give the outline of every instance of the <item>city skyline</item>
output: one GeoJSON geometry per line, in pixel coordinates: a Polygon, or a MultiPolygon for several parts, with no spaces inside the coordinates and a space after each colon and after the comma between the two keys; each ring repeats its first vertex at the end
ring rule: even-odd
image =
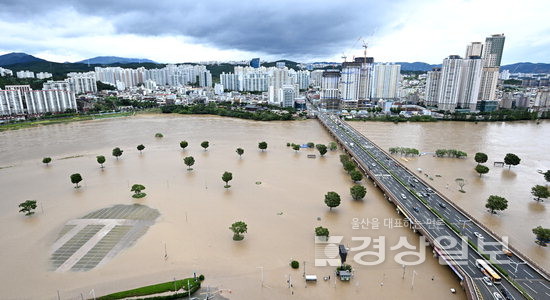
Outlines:
{"type": "Polygon", "coordinates": [[[539,0],[530,0],[520,6],[510,1],[463,1],[459,0],[423,1],[402,0],[387,4],[365,1],[328,2],[316,5],[306,1],[290,5],[287,1],[243,3],[238,4],[214,1],[198,4],[158,1],[153,4],[136,2],[98,3],[91,5],[81,2],[58,1],[49,3],[26,0],[4,2],[0,11],[0,55],[12,52],[24,52],[50,61],[73,62],[97,56],[116,56],[146,58],[162,63],[174,63],[186,61],[245,60],[258,56],[264,60],[288,59],[302,62],[325,61],[342,62],[342,56],[361,56],[363,39],[369,44],[368,55],[375,57],[377,61],[421,61],[434,64],[454,53],[462,56],[465,42],[482,42],[487,35],[504,33],[507,39],[501,65],[518,62],[550,62],[550,55],[543,50],[550,47],[550,25],[544,23],[544,13],[550,9],[550,3],[539,0]]]}

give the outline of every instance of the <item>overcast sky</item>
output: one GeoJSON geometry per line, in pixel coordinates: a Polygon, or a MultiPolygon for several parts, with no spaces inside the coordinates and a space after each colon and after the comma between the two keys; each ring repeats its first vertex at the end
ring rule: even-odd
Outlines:
{"type": "Polygon", "coordinates": [[[169,63],[214,60],[247,60],[256,56],[266,60],[289,59],[303,62],[322,61],[342,61],[341,56],[345,55],[349,57],[362,55],[362,38],[369,43],[368,56],[374,56],[376,61],[396,61],[440,63],[444,57],[453,54],[464,55],[467,42],[482,41],[490,34],[501,33],[507,35],[502,64],[528,61],[550,63],[550,0],[356,0],[250,0],[100,0],[86,1],[64,0],[53,1],[41,0],[0,0],[0,53],[23,52],[56,62],[75,61],[97,56],[116,56],[151,59],[158,62],[169,63]]]}

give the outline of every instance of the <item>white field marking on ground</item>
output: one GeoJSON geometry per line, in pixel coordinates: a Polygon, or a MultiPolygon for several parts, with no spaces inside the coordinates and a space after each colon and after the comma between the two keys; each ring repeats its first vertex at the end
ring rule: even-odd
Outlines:
{"type": "MultiPolygon", "coordinates": [[[[82,228],[80,225],[84,227],[88,225],[104,225],[104,227],[100,230],[93,236],[80,248],[76,251],[61,265],[56,269],[56,272],[62,272],[70,270],[81,258],[85,255],[108,233],[117,225],[127,225],[132,226],[139,221],[134,220],[120,219],[76,219],[70,221],[65,224],[68,225],[78,225],[74,228],[82,228]]],[[[58,247],[51,252],[53,253],[64,244],[58,245],[57,241],[55,244],[58,247]]],[[[69,239],[73,236],[80,231],[74,232],[72,230],[68,232],[72,234],[69,239]]],[[[59,239],[65,239],[63,237],[59,239]]]]}

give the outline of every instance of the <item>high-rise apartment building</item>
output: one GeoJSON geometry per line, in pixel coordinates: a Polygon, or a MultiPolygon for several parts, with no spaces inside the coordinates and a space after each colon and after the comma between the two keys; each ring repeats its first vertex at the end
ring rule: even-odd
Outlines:
{"type": "Polygon", "coordinates": [[[462,60],[460,84],[457,106],[463,109],[475,110],[479,92],[481,82],[482,64],[482,60],[480,56],[471,56],[462,60]]]}
{"type": "Polygon", "coordinates": [[[460,56],[456,55],[451,55],[443,61],[439,86],[438,95],[438,110],[453,111],[457,106],[460,89],[462,66],[462,60],[460,56]]]}
{"type": "Polygon", "coordinates": [[[344,62],[342,65],[342,69],[340,75],[340,81],[339,86],[341,101],[341,109],[355,109],[358,107],[359,93],[359,88],[361,76],[361,68],[362,64],[359,62],[344,62]]]}
{"type": "Polygon", "coordinates": [[[483,66],[481,84],[478,97],[478,100],[484,100],[491,101],[495,100],[496,92],[496,88],[503,51],[505,38],[504,34],[496,34],[486,38],[482,54],[483,66]]]}
{"type": "Polygon", "coordinates": [[[374,64],[373,71],[373,75],[371,89],[371,98],[378,99],[393,99],[398,97],[398,89],[400,74],[400,65],[391,63],[378,63],[374,64]]]}
{"type": "Polygon", "coordinates": [[[468,43],[465,55],[466,59],[467,58],[471,56],[482,56],[483,50],[483,44],[480,42],[473,42],[469,44],[468,43]]]}
{"type": "Polygon", "coordinates": [[[7,85],[4,90],[0,90],[0,115],[6,116],[11,115],[28,115],[39,114],[49,112],[64,112],[68,109],[77,109],[76,98],[74,92],[65,90],[32,90],[29,85],[21,85],[11,86],[7,85]]]}
{"type": "Polygon", "coordinates": [[[340,98],[339,84],[340,78],[340,72],[336,70],[327,70],[323,72],[321,81],[320,104],[321,107],[327,110],[339,110],[340,98]]]}
{"type": "Polygon", "coordinates": [[[438,96],[439,88],[441,80],[441,68],[433,68],[432,70],[427,72],[426,86],[425,95],[425,106],[438,106],[438,96]]]}

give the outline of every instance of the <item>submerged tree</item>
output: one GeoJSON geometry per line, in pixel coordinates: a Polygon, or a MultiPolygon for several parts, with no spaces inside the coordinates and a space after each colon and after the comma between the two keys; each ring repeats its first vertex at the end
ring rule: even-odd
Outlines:
{"type": "Polygon", "coordinates": [[[329,235],[329,230],[327,228],[320,226],[319,226],[315,228],[315,235],[319,237],[328,237],[329,235]]]}
{"type": "Polygon", "coordinates": [[[267,149],[268,145],[267,142],[263,141],[261,142],[259,142],[258,147],[261,151],[262,149],[262,152],[267,149]]]}
{"type": "Polygon", "coordinates": [[[142,144],[141,144],[136,147],[137,149],[140,153],[140,154],[143,152],[141,151],[145,149],[145,146],[142,144]]]}
{"type": "Polygon", "coordinates": [[[489,209],[492,214],[493,214],[497,213],[494,211],[498,210],[502,211],[506,209],[508,206],[508,201],[503,197],[498,196],[494,195],[491,195],[487,200],[485,207],[489,209]]]}
{"type": "Polygon", "coordinates": [[[466,184],[466,180],[462,178],[456,178],[455,181],[460,188],[459,191],[463,193],[465,193],[465,190],[464,192],[463,188],[466,184]]]}
{"type": "Polygon", "coordinates": [[[204,141],[201,143],[201,147],[205,148],[204,149],[205,152],[209,146],[209,142],[208,141],[204,141]]]}
{"type": "Polygon", "coordinates": [[[479,152],[475,154],[474,160],[479,164],[487,162],[488,158],[487,154],[480,152],[479,152]]]}
{"type": "Polygon", "coordinates": [[[327,146],[323,144],[318,144],[315,146],[317,150],[318,150],[320,155],[323,156],[327,153],[327,146]]]}
{"type": "Polygon", "coordinates": [[[49,163],[53,160],[49,157],[44,157],[42,161],[42,163],[46,164],[48,167],[49,163]]]}
{"type": "Polygon", "coordinates": [[[544,228],[541,226],[539,226],[531,230],[536,235],[536,239],[537,239],[536,243],[542,246],[546,246],[546,244],[550,242],[550,228],[544,228]]]}
{"type": "Polygon", "coordinates": [[[330,142],[328,147],[330,151],[336,151],[338,148],[336,143],[334,142],[330,142]]]}
{"type": "Polygon", "coordinates": [[[362,180],[363,176],[360,171],[356,170],[352,170],[350,173],[350,179],[351,177],[352,181],[357,182],[362,180]]]}
{"type": "Polygon", "coordinates": [[[96,156],[96,159],[99,164],[100,164],[101,168],[104,168],[103,164],[104,164],[106,160],[105,157],[106,156],[99,155],[101,156],[96,156]]]}
{"type": "Polygon", "coordinates": [[[122,150],[118,147],[117,147],[112,150],[112,155],[116,157],[117,161],[119,157],[123,154],[123,150],[122,150]]]}
{"type": "Polygon", "coordinates": [[[192,156],[188,156],[183,159],[185,164],[188,166],[188,171],[192,170],[194,170],[190,167],[194,165],[195,161],[193,157],[192,156]]]}
{"type": "Polygon", "coordinates": [[[292,144],[292,149],[296,151],[296,153],[300,150],[300,146],[296,144],[292,144]]]}
{"type": "Polygon", "coordinates": [[[521,159],[516,155],[512,153],[507,153],[504,159],[505,164],[509,166],[509,170],[510,169],[512,165],[515,166],[520,164],[521,159]]]}
{"type": "Polygon", "coordinates": [[[339,194],[333,191],[329,191],[325,196],[325,204],[330,208],[328,209],[332,210],[332,208],[339,206],[341,200],[339,194]]]}
{"type": "Polygon", "coordinates": [[[145,186],[144,186],[140,184],[133,184],[131,188],[131,191],[135,193],[131,196],[134,198],[142,198],[146,196],[146,193],[142,193],[143,190],[146,189],[145,186]]]}
{"type": "Polygon", "coordinates": [[[19,208],[20,208],[19,212],[21,212],[25,214],[27,216],[34,214],[34,211],[37,207],[36,200],[26,200],[26,201],[19,204],[19,208]]]}
{"type": "Polygon", "coordinates": [[[236,152],[239,156],[240,158],[244,153],[244,149],[240,148],[238,148],[237,147],[236,152]]]}
{"type": "Polygon", "coordinates": [[[488,173],[489,172],[489,168],[486,166],[479,164],[475,167],[475,170],[478,174],[479,172],[480,177],[484,174],[488,173]]]}
{"type": "Polygon", "coordinates": [[[365,197],[366,193],[366,189],[364,186],[360,185],[356,184],[358,185],[353,185],[350,189],[350,193],[351,195],[354,200],[359,200],[365,197]]]}
{"type": "Polygon", "coordinates": [[[70,179],[72,183],[76,185],[75,188],[79,188],[79,182],[83,181],[82,180],[82,176],[78,173],[77,173],[70,175],[70,179]]]}
{"type": "Polygon", "coordinates": [[[246,233],[247,231],[247,225],[245,222],[241,221],[238,221],[234,223],[228,228],[233,232],[233,240],[238,241],[243,240],[244,238],[243,233],[246,233]]]}
{"type": "Polygon", "coordinates": [[[232,174],[233,173],[229,172],[225,171],[222,176],[222,181],[226,182],[224,187],[227,188],[232,187],[227,183],[233,179],[232,174]]]}
{"type": "Polygon", "coordinates": [[[188,145],[188,142],[184,140],[185,141],[181,141],[180,143],[180,147],[182,148],[183,151],[188,145]]]}
{"type": "Polygon", "coordinates": [[[547,182],[550,182],[550,170],[547,170],[544,174],[543,172],[544,177],[547,182]]]}
{"type": "Polygon", "coordinates": [[[155,136],[157,138],[163,138],[164,137],[162,133],[156,133],[155,136]]]}
{"type": "Polygon", "coordinates": [[[538,185],[537,185],[533,187],[532,188],[531,192],[533,196],[537,197],[536,200],[537,201],[541,201],[541,198],[547,199],[546,198],[550,197],[550,192],[546,186],[538,185]]]}

